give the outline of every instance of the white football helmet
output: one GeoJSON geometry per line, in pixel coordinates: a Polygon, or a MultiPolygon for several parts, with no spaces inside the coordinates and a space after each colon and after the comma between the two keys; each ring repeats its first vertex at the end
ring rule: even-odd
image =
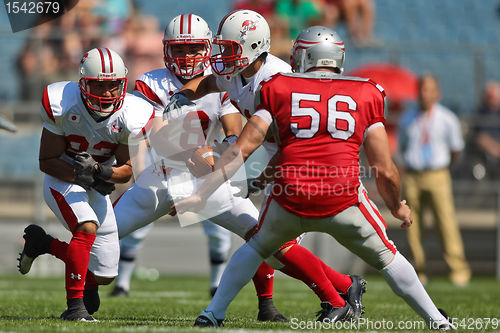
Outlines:
{"type": "Polygon", "coordinates": [[[127,85],[127,80],[126,76],[128,72],[121,57],[115,52],[107,48],[95,48],[85,53],[80,62],[80,74],[79,87],[88,107],[100,117],[104,117],[118,110],[122,107],[122,103],[126,93],[127,85]],[[111,81],[117,85],[114,89],[118,89],[118,95],[113,97],[97,96],[91,92],[89,83],[96,81],[111,81]]]}
{"type": "Polygon", "coordinates": [[[337,68],[342,74],[345,55],[345,49],[343,41],[334,30],[323,26],[313,26],[302,30],[294,44],[291,51],[291,64],[293,72],[305,72],[311,68],[316,67],[328,67],[337,68]]]}
{"type": "Polygon", "coordinates": [[[182,14],[171,20],[165,29],[163,42],[164,46],[164,61],[167,68],[177,75],[185,79],[189,79],[203,72],[209,65],[209,59],[211,52],[211,45],[212,33],[207,23],[199,16],[192,14],[182,14]],[[179,45],[201,45],[202,49],[202,56],[190,57],[183,56],[183,57],[174,56],[172,50],[172,46],[179,45]]]}
{"type": "Polygon", "coordinates": [[[264,18],[256,12],[249,10],[238,10],[230,13],[222,20],[219,26],[218,32],[213,41],[213,45],[218,45],[220,53],[212,55],[210,59],[213,71],[219,75],[227,75],[232,76],[237,74],[254,61],[264,52],[269,52],[270,46],[270,30],[268,24],[264,18]]]}

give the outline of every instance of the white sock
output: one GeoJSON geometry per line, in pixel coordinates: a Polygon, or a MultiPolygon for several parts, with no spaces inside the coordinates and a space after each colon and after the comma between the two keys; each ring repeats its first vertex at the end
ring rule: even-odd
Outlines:
{"type": "Polygon", "coordinates": [[[252,278],[255,274],[263,259],[255,250],[246,243],[245,243],[232,256],[222,276],[217,292],[206,310],[207,311],[211,311],[217,319],[225,319],[226,309],[239,292],[252,278]]]}
{"type": "Polygon", "coordinates": [[[446,318],[440,313],[421,283],[412,265],[408,262],[404,256],[397,252],[392,262],[381,270],[380,271],[392,289],[397,295],[402,297],[410,306],[411,308],[428,322],[447,322],[446,318]]]}
{"type": "Polygon", "coordinates": [[[220,283],[221,278],[225,268],[226,268],[226,263],[218,264],[211,263],[210,266],[210,287],[213,288],[218,287],[220,283]]]}
{"type": "Polygon", "coordinates": [[[131,290],[130,289],[130,282],[131,278],[135,265],[135,260],[120,260],[118,269],[119,273],[116,279],[116,286],[120,287],[127,291],[131,290]]]}

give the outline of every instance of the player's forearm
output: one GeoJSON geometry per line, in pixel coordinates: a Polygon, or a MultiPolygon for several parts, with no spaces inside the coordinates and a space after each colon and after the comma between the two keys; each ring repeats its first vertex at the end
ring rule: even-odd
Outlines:
{"type": "Polygon", "coordinates": [[[40,159],[39,162],[39,167],[41,171],[60,180],[73,183],[75,180],[75,170],[73,166],[62,160],[58,158],[40,159]]]}
{"type": "Polygon", "coordinates": [[[225,150],[221,157],[216,163],[214,167],[214,171],[210,175],[200,187],[197,193],[203,198],[207,198],[219,187],[225,182],[232,177],[243,164],[244,160],[241,155],[241,153],[238,144],[231,144],[229,148],[225,150]]]}
{"type": "Polygon", "coordinates": [[[128,165],[127,163],[118,167],[113,167],[113,173],[111,177],[108,181],[108,182],[117,183],[125,183],[129,181],[133,173],[132,168],[129,161],[128,165]]]}
{"type": "Polygon", "coordinates": [[[376,170],[376,182],[378,190],[388,208],[392,211],[390,212],[397,210],[400,206],[400,194],[401,194],[399,173],[395,165],[392,165],[391,167],[385,170],[376,170]]]}
{"type": "Polygon", "coordinates": [[[191,100],[195,100],[200,98],[210,93],[219,92],[215,83],[215,78],[212,74],[205,76],[199,77],[191,80],[180,90],[187,98],[191,100]]]}

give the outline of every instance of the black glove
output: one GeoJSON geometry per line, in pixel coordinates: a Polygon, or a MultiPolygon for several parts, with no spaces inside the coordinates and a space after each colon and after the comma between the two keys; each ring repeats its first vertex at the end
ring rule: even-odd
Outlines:
{"type": "Polygon", "coordinates": [[[97,163],[97,169],[96,169],[94,177],[101,180],[106,181],[107,181],[111,178],[113,174],[113,170],[112,166],[103,164],[101,163],[97,163]]]}
{"type": "Polygon", "coordinates": [[[250,194],[256,193],[264,189],[265,187],[266,186],[259,183],[256,178],[250,178],[250,179],[235,181],[231,181],[230,183],[231,185],[239,188],[240,192],[234,194],[234,196],[246,198],[248,198],[250,194]],[[245,191],[245,187],[246,185],[246,189],[245,191]]]}
{"type": "Polygon", "coordinates": [[[99,179],[97,179],[92,183],[91,187],[98,192],[104,196],[108,195],[114,191],[115,189],[115,184],[113,183],[107,182],[103,180],[99,179]]]}
{"type": "Polygon", "coordinates": [[[86,188],[90,187],[94,181],[94,176],[96,171],[95,166],[97,163],[92,157],[91,155],[86,152],[82,152],[77,154],[74,158],[73,164],[75,169],[75,179],[74,183],[83,187],[86,188]]]}
{"type": "Polygon", "coordinates": [[[183,92],[177,92],[170,97],[170,100],[163,112],[163,120],[167,120],[168,118],[168,113],[174,110],[179,109],[183,106],[195,105],[194,104],[196,103],[193,102],[188,98],[186,96],[183,92]]]}

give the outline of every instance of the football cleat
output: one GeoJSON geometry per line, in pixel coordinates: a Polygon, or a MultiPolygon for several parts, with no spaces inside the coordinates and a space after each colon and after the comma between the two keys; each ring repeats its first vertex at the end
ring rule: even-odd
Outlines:
{"type": "Polygon", "coordinates": [[[259,299],[259,312],[257,318],[258,321],[283,322],[288,322],[289,320],[285,316],[281,314],[275,306],[271,297],[267,299],[259,299]]]}
{"type": "Polygon", "coordinates": [[[322,302],[321,305],[322,309],[316,315],[318,316],[317,321],[320,322],[325,322],[332,323],[340,321],[346,321],[354,318],[354,312],[352,308],[347,301],[344,307],[334,307],[328,302],[322,302]]]}
{"type": "Polygon", "coordinates": [[[39,255],[47,253],[50,251],[50,244],[54,238],[46,233],[42,227],[32,224],[24,229],[24,233],[23,238],[25,239],[25,243],[22,251],[18,259],[18,269],[21,274],[27,274],[30,270],[33,262],[39,255]]]}
{"type": "Polygon", "coordinates": [[[63,312],[60,317],[61,319],[69,321],[76,321],[93,322],[97,322],[97,320],[89,314],[85,307],[82,299],[71,299],[67,301],[68,309],[63,312]]]}
{"type": "Polygon", "coordinates": [[[457,328],[450,320],[450,319],[447,313],[442,309],[438,308],[438,310],[445,318],[445,320],[441,320],[443,321],[438,323],[433,323],[433,326],[432,324],[431,329],[442,330],[456,330],[457,328]],[[435,324],[435,328],[434,326],[435,324]]]}
{"type": "Polygon", "coordinates": [[[205,310],[200,313],[200,314],[195,321],[194,326],[197,327],[223,327],[223,320],[222,320],[215,318],[215,317],[211,311],[207,311],[205,310]]]}
{"type": "Polygon", "coordinates": [[[119,286],[115,285],[114,289],[113,289],[109,295],[111,297],[127,297],[129,296],[129,292],[123,288],[119,286]]]}
{"type": "Polygon", "coordinates": [[[89,314],[91,315],[96,312],[97,312],[100,306],[100,299],[98,291],[98,288],[93,288],[95,289],[84,290],[83,295],[83,301],[86,309],[89,314]]]}
{"type": "Polygon", "coordinates": [[[366,291],[366,280],[359,276],[355,275],[351,275],[350,277],[352,281],[352,285],[348,289],[346,294],[341,294],[345,301],[350,304],[354,313],[354,319],[359,319],[364,312],[364,307],[362,304],[362,296],[366,291]]]}

